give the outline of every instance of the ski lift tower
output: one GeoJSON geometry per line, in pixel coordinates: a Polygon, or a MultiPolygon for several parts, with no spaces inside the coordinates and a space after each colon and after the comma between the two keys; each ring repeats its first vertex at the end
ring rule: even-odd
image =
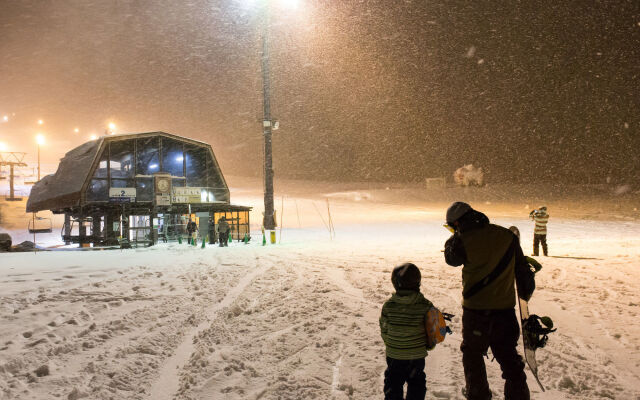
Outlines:
{"type": "Polygon", "coordinates": [[[9,180],[10,188],[9,197],[4,196],[6,201],[20,201],[23,199],[20,197],[15,197],[14,182],[14,167],[26,167],[27,165],[24,160],[26,153],[22,152],[0,152],[0,169],[5,166],[9,166],[10,170],[9,180]]]}

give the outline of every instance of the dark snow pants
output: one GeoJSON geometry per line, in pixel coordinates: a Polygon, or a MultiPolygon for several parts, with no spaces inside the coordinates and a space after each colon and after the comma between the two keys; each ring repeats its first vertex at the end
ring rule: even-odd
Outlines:
{"type": "Polygon", "coordinates": [[[544,256],[548,256],[548,251],[546,238],[547,234],[534,234],[533,253],[534,257],[539,255],[539,242],[542,246],[544,256]]]}
{"type": "Polygon", "coordinates": [[[463,308],[462,329],[463,340],[460,348],[463,354],[463,366],[465,375],[467,400],[487,400],[492,398],[487,379],[484,358],[490,346],[493,355],[501,367],[503,380],[505,378],[504,393],[506,400],[529,400],[530,396],[524,370],[525,364],[516,349],[520,333],[519,327],[514,309],[502,310],[474,310],[463,308]]]}
{"type": "Polygon", "coordinates": [[[228,246],[228,244],[229,232],[219,232],[219,246],[221,247],[228,246]]]}
{"type": "Polygon", "coordinates": [[[385,400],[403,400],[403,385],[407,382],[407,393],[406,400],[424,400],[426,393],[426,376],[424,371],[425,363],[425,358],[410,360],[400,360],[387,357],[387,368],[385,372],[384,389],[385,400]]]}

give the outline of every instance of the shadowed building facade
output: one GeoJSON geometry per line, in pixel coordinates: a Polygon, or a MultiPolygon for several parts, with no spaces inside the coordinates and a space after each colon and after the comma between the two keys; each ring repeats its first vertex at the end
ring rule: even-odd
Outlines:
{"type": "Polygon", "coordinates": [[[184,234],[187,221],[192,218],[199,222],[200,237],[216,232],[208,226],[215,223],[223,214],[232,227],[231,238],[242,239],[249,234],[249,207],[231,205],[229,190],[211,146],[205,143],[163,132],[150,132],[104,136],[83,144],[68,152],[61,160],[56,173],[45,177],[34,185],[27,203],[27,213],[47,210],[66,216],[61,236],[66,243],[112,245],[123,239],[136,243],[154,244],[158,240],[172,240],[184,234]]]}

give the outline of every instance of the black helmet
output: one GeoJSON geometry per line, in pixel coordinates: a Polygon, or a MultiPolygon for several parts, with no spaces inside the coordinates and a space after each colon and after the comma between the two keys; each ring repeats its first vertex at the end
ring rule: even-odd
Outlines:
{"type": "Polygon", "coordinates": [[[411,263],[405,263],[394,268],[391,279],[393,285],[396,290],[418,290],[420,286],[421,274],[417,266],[411,263]]]}
{"type": "Polygon", "coordinates": [[[446,215],[446,220],[447,224],[452,225],[456,221],[457,221],[468,212],[472,210],[471,206],[469,204],[462,202],[454,202],[448,209],[446,215]]]}

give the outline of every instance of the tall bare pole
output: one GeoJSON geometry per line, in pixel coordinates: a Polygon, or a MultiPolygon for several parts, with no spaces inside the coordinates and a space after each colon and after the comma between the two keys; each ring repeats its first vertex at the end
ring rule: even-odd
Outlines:
{"type": "Polygon", "coordinates": [[[40,179],[41,172],[40,165],[40,144],[38,144],[37,147],[37,158],[38,162],[37,169],[37,174],[38,182],[40,179]]]}
{"type": "Polygon", "coordinates": [[[273,182],[274,178],[272,148],[272,125],[270,105],[270,89],[269,66],[269,52],[268,29],[269,22],[268,5],[265,1],[263,5],[263,22],[262,45],[262,68],[263,90],[263,125],[264,147],[264,204],[265,208],[263,220],[264,229],[271,230],[275,229],[274,206],[274,193],[273,182]]]}

